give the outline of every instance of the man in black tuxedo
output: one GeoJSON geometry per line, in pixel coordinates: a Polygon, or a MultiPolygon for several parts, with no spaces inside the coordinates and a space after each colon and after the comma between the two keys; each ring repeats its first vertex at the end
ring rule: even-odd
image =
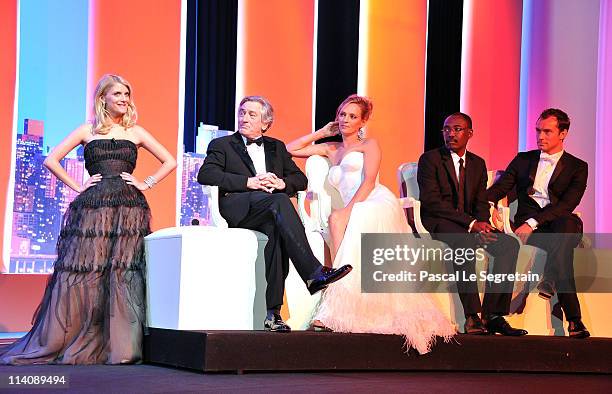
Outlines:
{"type": "Polygon", "coordinates": [[[514,158],[498,181],[487,192],[487,201],[496,202],[515,188],[518,200],[518,208],[514,219],[516,235],[525,243],[544,249],[548,253],[543,278],[538,287],[541,297],[549,299],[557,292],[559,302],[569,323],[569,336],[575,338],[585,338],[590,335],[581,320],[581,313],[575,285],[573,263],[573,251],[582,238],[583,225],[581,219],[572,212],[580,202],[586,188],[588,173],[587,163],[564,151],[564,141],[570,128],[570,118],[562,110],[551,108],[542,112],[536,123],[537,144],[539,149],[520,153],[514,158]]]}
{"type": "MultiPolygon", "coordinates": [[[[421,212],[423,224],[434,238],[444,242],[455,250],[462,249],[474,250],[484,245],[488,253],[494,257],[492,274],[505,274],[514,273],[520,244],[515,239],[500,233],[489,224],[490,214],[490,206],[486,199],[487,170],[484,160],[478,156],[466,150],[468,141],[473,135],[471,118],[466,114],[458,112],[447,117],[442,130],[446,146],[423,153],[419,160],[417,178],[420,190],[421,212]]],[[[482,305],[479,296],[477,282],[461,280],[456,283],[466,318],[465,333],[478,335],[499,333],[503,335],[518,336],[528,334],[525,330],[512,328],[503,316],[509,314],[513,283],[507,280],[500,283],[487,282],[482,305]]],[[[452,264],[460,279],[475,273],[475,258],[464,264],[452,264]]]]}
{"type": "Polygon", "coordinates": [[[352,268],[349,264],[334,270],[323,267],[313,254],[307,241],[304,228],[290,200],[297,192],[306,188],[308,179],[292,160],[283,142],[263,135],[272,125],[274,116],[271,104],[262,96],[248,96],[241,100],[238,112],[239,133],[212,140],[209,145],[206,158],[198,174],[199,184],[219,186],[219,202],[220,212],[230,227],[239,227],[259,231],[267,235],[268,239],[264,252],[267,284],[266,299],[268,313],[263,325],[266,330],[282,332],[290,331],[290,327],[281,319],[280,310],[283,303],[284,283],[289,271],[289,257],[312,295],[349,273],[352,268]]]}

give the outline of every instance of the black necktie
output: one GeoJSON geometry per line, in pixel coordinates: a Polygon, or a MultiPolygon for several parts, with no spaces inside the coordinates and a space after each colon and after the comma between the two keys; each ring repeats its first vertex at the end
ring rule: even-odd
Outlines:
{"type": "Polygon", "coordinates": [[[458,212],[464,212],[465,208],[464,206],[465,202],[465,175],[465,170],[463,158],[459,158],[459,172],[458,189],[458,193],[457,208],[458,212]]]}
{"type": "Polygon", "coordinates": [[[263,138],[259,137],[261,138],[253,139],[251,139],[247,138],[246,146],[253,144],[254,143],[260,146],[263,144],[263,138]]]}

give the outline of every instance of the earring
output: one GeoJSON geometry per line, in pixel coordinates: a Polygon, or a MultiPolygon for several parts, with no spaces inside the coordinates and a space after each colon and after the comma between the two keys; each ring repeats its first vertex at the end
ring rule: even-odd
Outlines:
{"type": "Polygon", "coordinates": [[[358,139],[359,141],[363,141],[365,137],[365,131],[362,129],[364,128],[360,128],[357,134],[358,139]]]}

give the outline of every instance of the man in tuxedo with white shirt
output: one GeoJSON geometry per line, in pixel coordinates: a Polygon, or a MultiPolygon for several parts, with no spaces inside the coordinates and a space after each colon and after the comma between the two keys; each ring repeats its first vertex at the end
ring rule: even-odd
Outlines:
{"type": "MultiPolygon", "coordinates": [[[[314,255],[308,243],[303,225],[289,198],[307,187],[307,178],[294,162],[282,141],[262,135],[272,126],[274,118],[273,106],[263,96],[247,96],[241,100],[238,111],[238,133],[212,140],[208,147],[207,156],[198,174],[198,183],[219,187],[219,202],[220,212],[230,226],[255,230],[266,234],[268,238],[264,253],[267,287],[266,292],[267,316],[264,322],[264,328],[269,331],[282,332],[290,331],[290,327],[281,319],[280,310],[283,303],[284,283],[289,271],[289,258],[293,263],[296,270],[305,283],[310,293],[314,294],[349,273],[352,268],[349,264],[336,269],[324,268],[314,255]]],[[[231,261],[227,261],[229,272],[231,272],[231,261]]],[[[230,280],[229,276],[218,280],[230,280]]]]}
{"type": "Polygon", "coordinates": [[[539,149],[520,153],[514,158],[498,181],[487,190],[487,199],[494,204],[515,188],[518,200],[518,208],[514,219],[516,235],[525,243],[544,249],[548,253],[543,278],[538,285],[539,295],[548,300],[557,292],[559,302],[567,320],[569,336],[575,338],[587,338],[590,334],[581,320],[580,304],[576,294],[573,264],[573,251],[582,238],[583,224],[580,218],[573,213],[585,192],[588,175],[588,166],[586,162],[564,151],[564,142],[570,129],[570,120],[567,114],[559,109],[551,108],[543,111],[538,118],[535,130],[539,149]]]}

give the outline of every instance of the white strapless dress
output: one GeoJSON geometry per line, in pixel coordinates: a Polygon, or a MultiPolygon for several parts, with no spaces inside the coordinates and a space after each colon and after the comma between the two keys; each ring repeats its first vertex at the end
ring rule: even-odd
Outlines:
{"type": "MultiPolygon", "coordinates": [[[[330,285],[324,292],[315,311],[314,319],[321,321],[324,325],[337,332],[393,334],[403,335],[407,346],[415,348],[421,354],[428,353],[438,336],[447,340],[456,333],[455,327],[447,319],[430,295],[417,293],[361,293],[361,233],[405,233],[410,231],[403,211],[396,196],[388,189],[377,181],[376,185],[366,200],[356,203],[352,210],[345,234],[333,264],[335,268],[348,264],[353,265],[353,271],[343,279],[330,285]]],[[[352,199],[363,179],[363,153],[354,151],[347,154],[339,165],[330,168],[328,177],[330,184],[337,188],[345,205],[352,199]]]]}

